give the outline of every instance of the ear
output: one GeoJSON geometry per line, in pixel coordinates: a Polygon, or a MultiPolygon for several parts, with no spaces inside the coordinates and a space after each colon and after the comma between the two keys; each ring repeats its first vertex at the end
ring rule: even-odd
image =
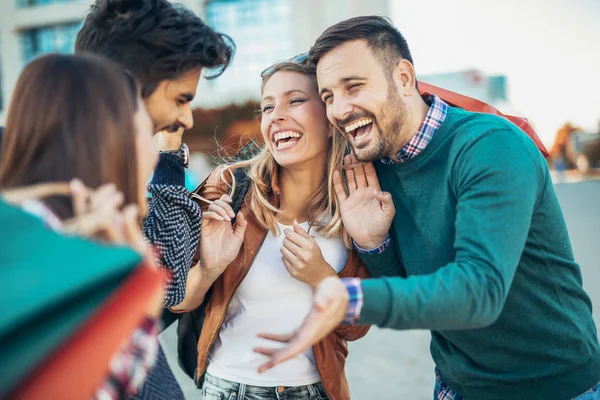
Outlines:
{"type": "Polygon", "coordinates": [[[413,65],[409,61],[405,59],[400,59],[397,63],[394,69],[393,74],[394,80],[398,89],[399,93],[404,96],[410,96],[416,89],[416,76],[413,65]]]}

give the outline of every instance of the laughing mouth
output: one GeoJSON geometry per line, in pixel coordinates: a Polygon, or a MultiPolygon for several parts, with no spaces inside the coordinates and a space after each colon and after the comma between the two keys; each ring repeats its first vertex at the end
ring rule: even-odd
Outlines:
{"type": "Polygon", "coordinates": [[[282,131],[273,135],[273,140],[276,149],[283,149],[291,146],[295,144],[303,135],[297,132],[293,131],[282,131]]]}
{"type": "Polygon", "coordinates": [[[367,127],[373,123],[373,121],[371,118],[362,118],[347,125],[343,128],[345,132],[354,138],[355,140],[360,139],[365,136],[371,131],[367,127]]]}

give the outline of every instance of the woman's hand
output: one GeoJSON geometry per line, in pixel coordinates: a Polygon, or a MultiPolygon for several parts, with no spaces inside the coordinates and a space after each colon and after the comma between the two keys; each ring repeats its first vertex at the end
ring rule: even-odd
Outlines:
{"type": "Polygon", "coordinates": [[[124,195],[112,184],[103,185],[95,190],[87,187],[78,179],[74,179],[69,183],[64,182],[56,183],[43,183],[2,191],[0,194],[4,200],[15,205],[20,205],[29,200],[42,201],[46,198],[54,196],[71,196],[73,205],[73,217],[62,222],[61,232],[68,234],[90,238],[113,244],[130,246],[144,256],[152,255],[139,225],[139,211],[137,205],[129,205],[123,208],[124,195]]]}
{"type": "Polygon", "coordinates": [[[235,225],[232,226],[231,219],[235,217],[233,210],[230,205],[233,200],[226,195],[224,195],[209,206],[208,210],[202,213],[202,225],[200,241],[200,265],[212,275],[220,275],[233,260],[237,257],[244,239],[244,235],[247,225],[244,215],[240,212],[238,212],[235,225]]]}
{"type": "Polygon", "coordinates": [[[324,259],[320,248],[313,237],[311,237],[295,220],[293,226],[293,230],[285,229],[285,238],[281,249],[283,263],[292,277],[308,284],[315,288],[325,277],[337,275],[335,271],[324,259]]]}
{"type": "Polygon", "coordinates": [[[140,228],[140,218],[138,206],[133,204],[123,207],[124,195],[112,184],[101,185],[98,189],[94,190],[87,187],[80,181],[76,179],[70,183],[74,214],[73,218],[63,221],[62,232],[67,234],[90,238],[111,244],[128,246],[132,248],[145,258],[148,263],[154,264],[152,252],[140,228]]]}

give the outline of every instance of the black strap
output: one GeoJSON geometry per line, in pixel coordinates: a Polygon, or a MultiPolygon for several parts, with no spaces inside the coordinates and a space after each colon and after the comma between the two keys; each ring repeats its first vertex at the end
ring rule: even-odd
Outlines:
{"type": "MultiPolygon", "coordinates": [[[[241,208],[250,185],[248,174],[248,167],[244,168],[239,168],[234,172],[234,176],[236,184],[236,189],[232,197],[232,208],[234,213],[237,214],[241,208]]],[[[247,160],[256,155],[260,148],[255,141],[251,141],[238,152],[235,158],[238,160],[247,160]]],[[[232,224],[235,224],[235,218],[232,219],[232,224]]]]}
{"type": "MultiPolygon", "coordinates": [[[[236,189],[233,194],[232,203],[232,208],[235,215],[239,212],[243,204],[246,195],[249,188],[250,184],[246,168],[239,168],[234,172],[234,176],[236,183],[236,189]]],[[[232,226],[235,222],[235,217],[231,220],[232,226]]]]}

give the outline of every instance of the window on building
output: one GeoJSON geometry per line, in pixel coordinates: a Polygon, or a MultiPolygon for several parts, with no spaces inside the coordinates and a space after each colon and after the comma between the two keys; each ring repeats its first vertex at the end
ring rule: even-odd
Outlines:
{"type": "Polygon", "coordinates": [[[206,13],[207,23],[217,31],[230,35],[236,44],[236,52],[233,62],[221,77],[211,82],[215,89],[221,92],[241,89],[255,89],[257,94],[260,86],[260,72],[273,63],[293,57],[292,50],[292,29],[291,18],[292,6],[290,0],[212,0],[206,3],[206,13]]]}
{"type": "Polygon", "coordinates": [[[21,39],[22,57],[25,64],[29,62],[33,59],[41,55],[48,53],[73,53],[77,34],[81,27],[81,22],[76,22],[26,30],[21,32],[21,39]]]}
{"type": "Polygon", "coordinates": [[[22,8],[26,8],[46,5],[53,4],[67,3],[71,2],[82,1],[80,0],[15,0],[16,2],[17,7],[22,8]]]}

